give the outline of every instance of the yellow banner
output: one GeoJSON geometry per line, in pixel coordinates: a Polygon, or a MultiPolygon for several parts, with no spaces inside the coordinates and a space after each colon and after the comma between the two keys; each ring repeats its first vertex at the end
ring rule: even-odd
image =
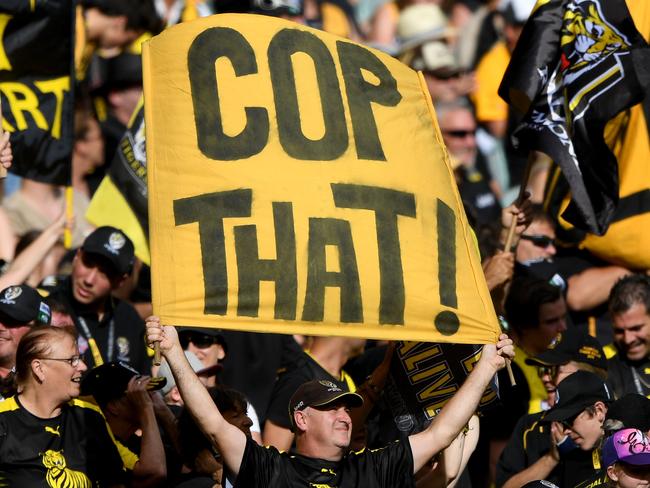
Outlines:
{"type": "Polygon", "coordinates": [[[423,78],[393,58],[335,36],[280,19],[263,16],[227,14],[205,18],[170,28],[144,45],[143,51],[153,297],[154,311],[168,324],[209,326],[253,331],[482,344],[496,339],[498,327],[471,230],[467,223],[423,78]]]}

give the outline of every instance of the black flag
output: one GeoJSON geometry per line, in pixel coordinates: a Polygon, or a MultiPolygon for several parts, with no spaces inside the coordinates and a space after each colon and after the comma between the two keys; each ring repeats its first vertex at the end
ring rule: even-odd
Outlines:
{"type": "Polygon", "coordinates": [[[513,134],[514,145],[523,152],[535,150],[546,153],[560,166],[571,188],[572,202],[561,216],[575,226],[598,235],[605,233],[618,203],[619,191],[617,161],[604,139],[605,124],[617,114],[642,101],[650,76],[650,52],[647,44],[635,26],[624,0],[539,0],[520,37],[499,90],[499,96],[527,116],[513,134]]]}
{"type": "Polygon", "coordinates": [[[72,0],[3,0],[0,4],[0,94],[2,104],[3,128],[12,133],[11,138],[14,157],[11,171],[21,176],[39,181],[61,185],[69,185],[71,178],[71,157],[73,141],[74,34],[75,11],[72,0]]]}

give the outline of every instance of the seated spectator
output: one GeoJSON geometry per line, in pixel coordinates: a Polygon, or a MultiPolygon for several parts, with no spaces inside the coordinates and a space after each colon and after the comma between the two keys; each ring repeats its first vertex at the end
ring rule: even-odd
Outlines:
{"type": "Polygon", "coordinates": [[[622,488],[648,486],[650,482],[650,440],[644,432],[636,429],[622,429],[606,439],[602,452],[603,466],[606,470],[606,475],[609,487],[622,488]]]}
{"type": "Polygon", "coordinates": [[[598,449],[603,439],[604,432],[603,428],[609,406],[612,399],[602,379],[592,373],[584,371],[577,371],[558,384],[557,393],[558,401],[544,418],[544,422],[557,422],[561,424],[562,434],[568,436],[578,448],[574,451],[570,451],[571,461],[560,458],[561,479],[559,486],[572,487],[596,474],[600,466],[600,462],[594,462],[598,455],[598,449]]]}
{"type": "Polygon", "coordinates": [[[486,159],[478,147],[476,141],[476,134],[477,126],[471,106],[465,98],[457,98],[451,101],[437,103],[435,107],[437,117],[442,136],[451,158],[459,191],[463,204],[476,219],[476,225],[487,225],[499,220],[501,216],[501,207],[498,200],[497,194],[499,190],[491,175],[487,165],[486,159]]]}
{"type": "Polygon", "coordinates": [[[474,73],[466,73],[461,70],[449,45],[450,39],[457,34],[439,6],[433,3],[423,3],[409,6],[402,10],[397,25],[397,32],[399,40],[400,60],[414,69],[422,71],[431,97],[434,103],[438,101],[450,101],[458,97],[466,96],[475,88],[474,73]]]}
{"type": "MultiPolygon", "coordinates": [[[[212,487],[215,483],[224,488],[233,488],[232,478],[224,471],[223,459],[219,451],[214,449],[186,410],[181,416],[179,421],[182,455],[185,463],[191,472],[184,475],[178,480],[178,484],[174,484],[175,488],[197,487],[203,478],[206,487],[212,487]]],[[[243,395],[235,390],[219,387],[212,387],[207,390],[214,403],[222,414],[225,420],[242,431],[247,437],[251,437],[250,429],[252,422],[246,413],[248,408],[246,400],[243,395]]]]}
{"type": "Polygon", "coordinates": [[[67,329],[48,326],[38,326],[29,331],[21,340],[17,350],[16,377],[19,394],[0,402],[0,470],[4,483],[10,486],[111,486],[123,486],[124,474],[122,461],[103,417],[96,406],[78,399],[82,374],[87,369],[80,356],[74,335],[67,329]]]}
{"type": "Polygon", "coordinates": [[[2,381],[2,396],[6,398],[15,393],[14,376],[17,350],[21,338],[35,325],[45,325],[49,324],[51,316],[50,308],[36,290],[26,285],[8,287],[0,292],[0,377],[2,381]]]}
{"type": "MultiPolygon", "coordinates": [[[[228,348],[221,330],[213,328],[189,327],[179,327],[179,338],[181,345],[185,351],[193,353],[203,365],[205,369],[199,376],[203,378],[206,387],[216,386],[218,382],[217,374],[222,368],[222,362],[225,360],[228,348]]],[[[253,422],[251,429],[253,439],[257,442],[261,444],[262,440],[261,428],[258,415],[256,410],[252,403],[247,402],[247,414],[253,422]]]]}
{"type": "Polygon", "coordinates": [[[85,239],[81,248],[75,254],[71,276],[62,281],[53,291],[51,296],[65,305],[68,312],[71,316],[80,335],[79,342],[80,351],[89,365],[96,366],[115,360],[128,363],[143,373],[150,372],[150,360],[143,342],[144,324],[133,307],[128,302],[113,297],[112,292],[118,289],[126,280],[132,270],[134,262],[134,248],[132,242],[121,230],[108,226],[97,228],[85,239]]]}
{"type": "Polygon", "coordinates": [[[526,360],[531,357],[540,355],[550,347],[562,332],[567,330],[567,310],[565,301],[562,295],[561,289],[543,280],[525,277],[514,280],[505,303],[506,316],[515,345],[516,355],[513,369],[521,376],[522,380],[518,391],[519,403],[525,402],[527,413],[535,413],[541,411],[547,396],[547,392],[537,374],[536,368],[527,364],[526,360]]]}
{"type": "Polygon", "coordinates": [[[613,354],[609,362],[610,372],[608,384],[612,389],[614,395],[617,399],[627,393],[637,393],[645,396],[650,395],[650,279],[647,275],[635,274],[626,277],[617,282],[611,292],[609,303],[609,309],[613,324],[614,347],[609,347],[613,354]]]}
{"type": "MultiPolygon", "coordinates": [[[[556,445],[564,437],[561,433],[561,426],[542,422],[545,412],[524,415],[517,423],[511,437],[499,458],[496,470],[496,487],[512,488],[520,486],[539,477],[559,484],[561,476],[559,451],[556,445]]],[[[607,374],[607,363],[604,352],[596,339],[577,329],[572,328],[563,333],[558,343],[553,347],[536,356],[526,359],[526,363],[538,367],[540,376],[548,393],[547,408],[555,405],[557,387],[568,376],[578,371],[592,372],[605,381],[607,374]]],[[[576,446],[567,438],[560,444],[564,453],[576,446]]]]}
{"type": "Polygon", "coordinates": [[[153,402],[148,392],[160,389],[163,384],[160,378],[151,378],[140,374],[125,363],[111,362],[94,368],[87,373],[82,383],[82,393],[93,397],[101,409],[111,430],[115,437],[125,466],[128,471],[131,486],[157,486],[165,480],[167,475],[164,451],[153,402]],[[134,446],[133,440],[139,445],[138,454],[134,453],[124,445],[134,446]],[[133,439],[137,431],[141,434],[137,439],[133,439]]]}

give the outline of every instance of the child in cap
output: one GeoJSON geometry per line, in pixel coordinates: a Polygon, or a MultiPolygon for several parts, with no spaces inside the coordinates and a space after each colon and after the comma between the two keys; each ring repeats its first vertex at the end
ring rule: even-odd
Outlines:
{"type": "Polygon", "coordinates": [[[607,477],[610,482],[609,486],[624,488],[635,488],[643,486],[650,486],[650,440],[642,431],[635,429],[621,429],[608,438],[603,445],[602,456],[603,466],[606,467],[607,477]]]}

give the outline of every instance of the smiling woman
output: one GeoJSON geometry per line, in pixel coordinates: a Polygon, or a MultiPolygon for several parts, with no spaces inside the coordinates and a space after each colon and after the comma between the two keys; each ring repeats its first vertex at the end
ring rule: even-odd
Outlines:
{"type": "Polygon", "coordinates": [[[16,378],[19,394],[0,402],[0,431],[5,433],[0,439],[0,477],[7,480],[10,486],[40,486],[47,482],[51,486],[121,486],[124,471],[121,459],[98,407],[77,399],[80,391],[80,379],[87,366],[80,358],[75,334],[69,329],[49,326],[36,326],[23,336],[18,346],[16,357],[16,378]]]}

